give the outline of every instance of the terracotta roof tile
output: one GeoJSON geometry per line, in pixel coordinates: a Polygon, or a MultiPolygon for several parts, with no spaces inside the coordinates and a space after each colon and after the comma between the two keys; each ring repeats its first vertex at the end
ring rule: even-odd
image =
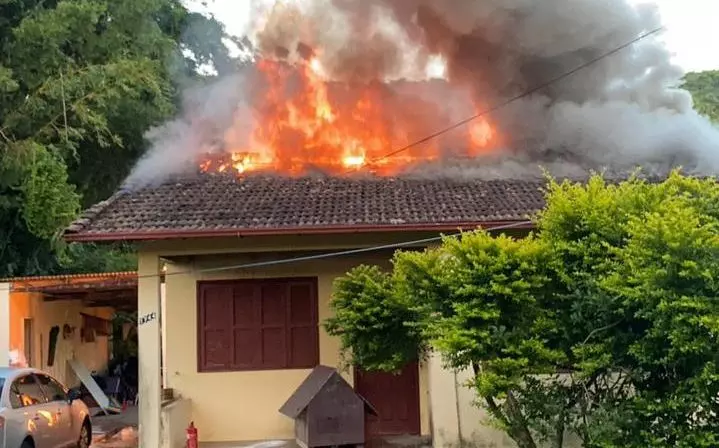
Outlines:
{"type": "Polygon", "coordinates": [[[145,239],[227,234],[266,234],[422,228],[452,228],[489,223],[521,221],[544,206],[543,181],[503,180],[484,181],[411,179],[366,177],[362,178],[249,176],[240,178],[229,175],[203,175],[183,179],[135,192],[121,192],[90,209],[66,230],[65,237],[71,240],[94,240],[145,239]]]}
{"type": "Polygon", "coordinates": [[[0,279],[0,282],[21,282],[25,283],[36,282],[56,282],[59,284],[82,280],[103,282],[101,281],[131,278],[137,278],[137,271],[121,271],[119,272],[93,273],[71,274],[65,274],[38,276],[9,277],[0,279]]]}

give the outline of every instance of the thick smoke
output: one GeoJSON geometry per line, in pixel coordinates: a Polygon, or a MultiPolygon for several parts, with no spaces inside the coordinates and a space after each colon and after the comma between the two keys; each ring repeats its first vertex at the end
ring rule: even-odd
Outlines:
{"type": "Polygon", "coordinates": [[[224,145],[227,138],[238,140],[252,132],[253,120],[248,107],[244,106],[245,90],[244,78],[238,75],[224,78],[213,84],[193,87],[184,92],[181,116],[147,132],[145,137],[151,144],[151,148],[138,163],[124,183],[124,189],[134,189],[164,182],[170,176],[197,169],[198,159],[204,154],[224,145]]]}
{"type": "MultiPolygon", "coordinates": [[[[479,108],[494,106],[572,70],[660,26],[655,6],[630,6],[626,0],[332,0],[311,0],[257,12],[253,37],[261,54],[282,53],[288,60],[299,59],[305,45],[322,50],[317,54],[328,77],[337,82],[356,83],[422,77],[429,61],[440,57],[446,65],[446,82],[456,92],[466,92],[479,108]]],[[[661,171],[677,164],[694,173],[715,174],[719,171],[719,130],[693,111],[690,95],[679,88],[683,72],[671,63],[670,53],[653,36],[492,113],[489,117],[503,138],[491,156],[459,161],[443,158],[440,162],[412,168],[412,174],[489,177],[538,175],[540,165],[561,175],[581,173],[591,169],[631,170],[638,165],[661,171]]],[[[168,172],[167,159],[182,161],[193,155],[208,135],[196,132],[195,121],[210,121],[220,130],[232,122],[237,126],[237,107],[246,96],[241,83],[225,81],[216,88],[219,95],[204,95],[204,101],[187,110],[187,116],[150,135],[155,147],[130,179],[148,179],[148,173],[168,172]],[[153,158],[161,163],[162,169],[152,162],[153,158]]],[[[467,110],[466,106],[446,103],[434,101],[439,119],[423,125],[428,135],[467,110]]],[[[249,130],[251,120],[243,121],[249,130]]]]}

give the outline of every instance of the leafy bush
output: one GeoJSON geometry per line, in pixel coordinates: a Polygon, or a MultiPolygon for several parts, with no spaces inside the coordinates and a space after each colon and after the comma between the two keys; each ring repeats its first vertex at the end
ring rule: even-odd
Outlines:
{"type": "Polygon", "coordinates": [[[328,333],[339,336],[348,361],[367,369],[395,369],[431,349],[440,353],[449,368],[471,368],[475,372],[472,386],[496,421],[520,447],[535,447],[540,442],[562,447],[567,430],[580,436],[584,447],[709,447],[718,445],[719,383],[719,187],[714,180],[687,178],[676,172],[660,183],[651,183],[635,178],[613,185],[597,174],[585,184],[549,182],[547,207],[537,218],[537,232],[521,240],[480,231],[446,239],[440,247],[420,252],[397,252],[390,273],[375,267],[360,266],[336,282],[333,303],[336,313],[327,323],[328,333]]]}

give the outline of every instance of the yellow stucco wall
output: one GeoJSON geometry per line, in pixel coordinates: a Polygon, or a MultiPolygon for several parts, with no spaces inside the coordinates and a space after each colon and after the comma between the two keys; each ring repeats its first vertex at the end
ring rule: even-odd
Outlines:
{"type": "MultiPolygon", "coordinates": [[[[483,400],[477,396],[475,390],[467,385],[473,380],[471,369],[456,371],[444,367],[440,356],[435,354],[428,362],[429,382],[431,392],[430,405],[432,417],[432,431],[433,447],[440,448],[473,447],[478,448],[516,448],[518,445],[492,423],[490,414],[483,406],[483,400]]],[[[581,439],[568,431],[565,435],[564,448],[578,448],[582,446],[581,439]]],[[[552,444],[548,443],[538,443],[538,448],[547,448],[552,444]]]]}
{"type": "MultiPolygon", "coordinates": [[[[197,310],[196,283],[200,280],[318,276],[320,320],[330,316],[329,303],[332,281],[360,263],[387,264],[395,249],[389,249],[307,262],[293,262],[260,268],[224,269],[202,274],[201,269],[289,259],[315,251],[339,251],[400,243],[415,241],[438,236],[437,232],[383,232],[338,235],[298,235],[212,238],[196,238],[184,240],[161,240],[142,243],[139,248],[139,266],[138,303],[140,316],[162,312],[159,320],[140,325],[140,406],[141,446],[168,446],[159,434],[168,430],[160,424],[160,350],[163,358],[163,384],[191,402],[192,418],[198,426],[200,441],[258,440],[272,438],[292,438],[292,422],[279,414],[278,409],[309,372],[305,370],[221,373],[197,373],[197,310]],[[168,270],[165,279],[165,300],[160,299],[159,265],[164,261],[168,270]]],[[[434,446],[459,446],[460,419],[466,433],[472,433],[472,428],[465,425],[477,416],[467,390],[460,391],[455,387],[454,373],[441,369],[432,376],[431,363],[420,366],[420,399],[421,431],[423,435],[437,434],[435,427],[454,428],[455,438],[450,437],[434,446]],[[444,409],[454,409],[454,417],[445,418],[444,409]],[[432,397],[450,397],[430,403],[430,390],[432,397]]],[[[332,366],[340,365],[339,342],[320,331],[320,362],[332,366]]],[[[429,244],[425,241],[412,246],[419,248],[429,244]]],[[[507,231],[518,236],[527,231],[507,231]]],[[[351,374],[343,373],[351,382],[351,374]]]]}
{"type": "Polygon", "coordinates": [[[39,293],[13,292],[10,296],[10,348],[25,352],[24,319],[32,319],[34,332],[32,338],[32,359],[27,361],[32,366],[46,371],[69,387],[79,386],[79,381],[67,363],[68,360],[75,359],[83,363],[90,371],[106,369],[109,355],[109,342],[107,337],[96,337],[95,342],[85,343],[81,341],[80,329],[82,324],[82,313],[110,320],[113,313],[112,308],[84,308],[81,302],[69,300],[65,301],[45,302],[39,293]],[[47,366],[50,328],[55,325],[59,326],[61,331],[57,341],[53,366],[47,366]],[[64,339],[62,335],[62,328],[65,323],[76,329],[70,338],[64,339]]]}
{"type": "MultiPolygon", "coordinates": [[[[312,276],[318,278],[318,302],[320,323],[330,316],[329,304],[333,280],[360,263],[388,263],[390,253],[384,253],[287,264],[251,270],[202,273],[197,270],[215,266],[241,264],[279,258],[271,254],[197,256],[187,260],[168,264],[166,283],[166,313],[163,318],[166,351],[164,358],[167,385],[184,398],[192,401],[192,417],[198,427],[200,441],[220,441],[284,439],[293,437],[293,422],[278,412],[279,408],[308,374],[310,370],[285,370],[217,373],[197,373],[197,306],[196,281],[248,278],[294,277],[312,276]]],[[[339,341],[331,337],[320,328],[320,363],[334,367],[340,367],[339,341]]],[[[427,369],[424,365],[420,371],[420,410],[422,434],[430,434],[427,369]]],[[[351,372],[344,372],[345,377],[352,383],[351,372]]]]}

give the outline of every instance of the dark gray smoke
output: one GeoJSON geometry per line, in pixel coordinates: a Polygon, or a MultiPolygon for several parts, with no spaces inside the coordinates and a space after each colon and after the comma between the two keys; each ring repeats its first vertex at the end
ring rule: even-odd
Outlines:
{"type": "MultiPolygon", "coordinates": [[[[439,58],[445,62],[447,83],[457,92],[468,92],[474,105],[490,107],[547,82],[660,26],[660,20],[655,6],[631,6],[624,0],[310,0],[258,12],[254,39],[261,54],[271,54],[281,48],[288,60],[303,58],[296,49],[308,46],[321,49],[318,55],[328,76],[335,81],[352,83],[423,77],[428,61],[439,58]]],[[[670,55],[655,35],[489,115],[502,136],[502,144],[488,157],[457,161],[447,159],[425,166],[413,167],[413,174],[490,177],[538,175],[540,165],[557,172],[577,173],[592,169],[630,170],[639,165],[660,171],[679,164],[691,173],[716,174],[719,170],[719,130],[693,111],[690,95],[679,88],[683,72],[671,63],[670,55]]],[[[439,116],[456,118],[457,110],[473,113],[466,108],[434,102],[439,116]]],[[[422,124],[428,134],[447,124],[446,119],[422,124]]],[[[167,145],[165,138],[155,139],[157,149],[167,145]]]]}
{"type": "MultiPolygon", "coordinates": [[[[332,78],[343,80],[392,78],[404,72],[421,72],[431,56],[441,56],[446,64],[449,84],[471,88],[476,103],[492,106],[543,84],[621,46],[661,25],[655,5],[630,6],[626,0],[465,0],[442,1],[426,0],[334,0],[331,7],[324,1],[304,2],[303,8],[275,7],[257,35],[261,50],[278,46],[292,48],[300,41],[323,49],[320,58],[332,78]]],[[[719,169],[719,131],[692,111],[690,94],[678,88],[683,72],[671,63],[670,54],[655,37],[650,37],[491,115],[507,138],[503,162],[477,161],[477,172],[503,175],[508,164],[514,166],[514,173],[526,172],[515,168],[540,163],[559,167],[564,163],[586,168],[608,166],[620,169],[641,165],[660,166],[682,164],[687,170],[714,173],[719,169]]]]}

